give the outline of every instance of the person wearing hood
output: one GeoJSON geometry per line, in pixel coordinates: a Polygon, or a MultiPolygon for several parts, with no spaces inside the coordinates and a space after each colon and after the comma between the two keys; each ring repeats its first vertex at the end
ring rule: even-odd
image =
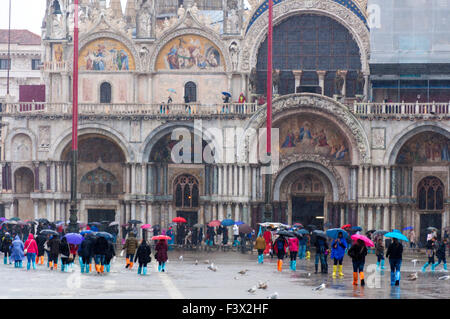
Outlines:
{"type": "Polygon", "coordinates": [[[78,253],[80,260],[81,273],[85,273],[84,272],[88,273],[93,270],[90,268],[92,268],[91,264],[93,256],[93,248],[95,239],[90,234],[86,234],[85,236],[85,240],[83,240],[80,246],[78,253]]]}
{"type": "Polygon", "coordinates": [[[30,270],[32,264],[34,270],[35,268],[36,270],[36,257],[38,253],[38,246],[36,242],[32,233],[28,233],[28,238],[24,245],[25,249],[23,250],[27,257],[27,270],[30,270]]]}
{"type": "Polygon", "coordinates": [[[95,242],[94,245],[93,249],[95,262],[95,268],[98,274],[103,273],[104,273],[105,260],[108,250],[108,241],[103,237],[98,237],[95,242]]]}
{"type": "Polygon", "coordinates": [[[14,241],[12,241],[11,252],[11,259],[15,264],[15,268],[22,268],[22,262],[24,258],[24,245],[19,236],[17,235],[16,234],[14,241]]]}
{"type": "Polygon", "coordinates": [[[47,245],[49,249],[49,264],[50,270],[57,270],[58,259],[60,251],[60,241],[57,235],[53,235],[49,240],[47,244],[47,245]]]}
{"type": "Polygon", "coordinates": [[[128,237],[122,250],[126,250],[126,264],[125,268],[133,269],[132,268],[134,263],[133,262],[134,255],[135,255],[138,244],[138,242],[133,232],[130,232],[128,237]]]}
{"type": "Polygon", "coordinates": [[[290,264],[290,268],[292,271],[296,271],[296,261],[299,248],[299,240],[297,237],[293,237],[288,239],[289,249],[290,257],[291,261],[290,264]]]}
{"type": "Polygon", "coordinates": [[[111,261],[112,259],[115,255],[115,251],[114,246],[112,242],[108,241],[108,249],[105,256],[105,264],[106,272],[109,273],[110,271],[111,261]]]}
{"type": "Polygon", "coordinates": [[[60,249],[59,251],[61,255],[61,271],[64,272],[68,272],[69,261],[70,253],[70,247],[65,236],[64,236],[60,242],[60,249]]]}
{"type": "Polygon", "coordinates": [[[391,271],[391,286],[399,286],[400,278],[400,269],[402,261],[403,246],[399,241],[397,238],[393,238],[393,242],[389,245],[386,255],[386,257],[390,259],[389,260],[391,271]]]}
{"type": "Polygon", "coordinates": [[[147,273],[147,264],[151,262],[151,256],[150,258],[151,252],[151,248],[147,243],[145,239],[142,239],[142,241],[137,250],[134,262],[138,261],[139,265],[138,270],[138,275],[146,275],[147,273]]]}
{"type": "Polygon", "coordinates": [[[38,247],[38,253],[36,259],[36,264],[39,264],[44,265],[45,243],[47,240],[46,236],[41,234],[38,234],[35,239],[38,247]]]}
{"type": "Polygon", "coordinates": [[[361,286],[365,285],[364,275],[364,271],[365,257],[367,254],[367,248],[364,242],[360,238],[351,247],[348,251],[348,255],[352,258],[353,268],[353,285],[357,286],[358,282],[358,272],[360,277],[361,282],[361,286]]]}
{"type": "Polygon", "coordinates": [[[7,231],[2,239],[1,246],[1,250],[4,254],[4,264],[10,264],[11,262],[11,253],[10,248],[12,244],[12,240],[10,235],[7,231]],[[9,257],[9,263],[8,260],[8,255],[9,257]]]}
{"type": "Polygon", "coordinates": [[[342,264],[345,254],[347,247],[347,243],[343,236],[343,232],[339,232],[338,235],[337,239],[334,239],[331,245],[332,250],[331,252],[331,256],[330,256],[334,261],[332,277],[336,279],[336,275],[339,265],[339,277],[343,277],[344,275],[342,270],[343,266],[342,264]]]}
{"type": "Polygon", "coordinates": [[[161,272],[165,272],[165,265],[168,259],[167,250],[168,252],[168,246],[166,241],[162,239],[160,239],[155,248],[156,252],[155,257],[159,264],[158,267],[158,271],[161,272]]]}
{"type": "Polygon", "coordinates": [[[277,267],[278,271],[281,272],[282,270],[282,268],[283,260],[286,254],[286,250],[288,246],[288,242],[287,241],[283,236],[279,236],[275,241],[274,246],[274,251],[278,258],[277,267]]]}

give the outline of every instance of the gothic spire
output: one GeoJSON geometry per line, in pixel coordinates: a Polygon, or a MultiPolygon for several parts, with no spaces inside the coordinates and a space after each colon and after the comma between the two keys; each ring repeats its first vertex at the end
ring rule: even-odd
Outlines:
{"type": "Polygon", "coordinates": [[[113,11],[114,17],[118,18],[122,18],[123,17],[123,13],[121,5],[121,1],[119,0],[111,0],[110,3],[110,7],[113,11]]]}

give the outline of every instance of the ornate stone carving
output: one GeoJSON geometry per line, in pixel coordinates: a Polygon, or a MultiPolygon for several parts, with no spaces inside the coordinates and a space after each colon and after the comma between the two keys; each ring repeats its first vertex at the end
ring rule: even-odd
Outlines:
{"type": "Polygon", "coordinates": [[[40,126],[39,129],[39,150],[42,151],[48,151],[48,150],[50,146],[51,137],[50,134],[50,126],[40,126]]]}
{"type": "Polygon", "coordinates": [[[238,69],[239,55],[239,50],[240,52],[238,45],[235,41],[233,41],[230,46],[229,49],[230,54],[233,67],[234,72],[235,71],[238,69]]]}

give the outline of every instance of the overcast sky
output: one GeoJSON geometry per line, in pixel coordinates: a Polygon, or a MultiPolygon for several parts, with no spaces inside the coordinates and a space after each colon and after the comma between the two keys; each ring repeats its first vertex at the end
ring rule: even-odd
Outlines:
{"type": "MultiPolygon", "coordinates": [[[[45,11],[46,0],[11,0],[12,5],[11,14],[11,28],[16,29],[27,29],[41,36],[41,29],[40,29],[45,11]]],[[[8,29],[8,12],[9,0],[0,0],[0,29],[8,29]]],[[[126,0],[121,0],[123,9],[125,8],[126,0]]]]}

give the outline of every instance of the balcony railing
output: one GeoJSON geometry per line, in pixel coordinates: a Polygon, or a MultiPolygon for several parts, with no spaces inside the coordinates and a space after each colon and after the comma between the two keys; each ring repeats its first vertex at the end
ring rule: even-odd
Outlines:
{"type": "MultiPolygon", "coordinates": [[[[114,115],[118,116],[125,115],[142,115],[167,117],[174,116],[190,116],[213,115],[219,114],[222,115],[230,114],[241,115],[249,115],[254,113],[262,106],[257,106],[256,103],[236,103],[208,105],[192,103],[188,104],[79,104],[79,115],[96,115],[103,116],[114,115]]],[[[72,104],[64,103],[46,103],[34,102],[32,103],[12,103],[4,105],[2,111],[2,115],[46,114],[47,115],[72,115],[72,104]]]]}
{"type": "Polygon", "coordinates": [[[441,115],[450,115],[450,102],[446,103],[434,103],[436,102],[428,103],[403,103],[405,102],[397,103],[371,103],[355,102],[353,108],[353,112],[357,115],[363,116],[368,115],[380,115],[401,116],[403,115],[408,116],[441,115]]]}
{"type": "Polygon", "coordinates": [[[65,62],[47,61],[48,62],[44,62],[44,71],[47,72],[56,72],[67,71],[68,67],[68,64],[65,62]]]}

